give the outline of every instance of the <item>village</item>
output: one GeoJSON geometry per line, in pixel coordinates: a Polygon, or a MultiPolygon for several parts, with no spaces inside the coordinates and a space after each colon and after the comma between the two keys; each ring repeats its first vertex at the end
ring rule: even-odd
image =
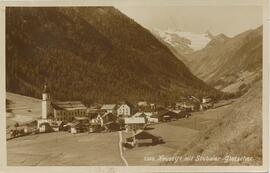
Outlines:
{"type": "Polygon", "coordinates": [[[126,148],[132,148],[136,146],[153,145],[161,144],[165,142],[161,136],[156,136],[145,130],[149,125],[174,121],[185,118],[186,120],[194,112],[203,111],[214,107],[214,101],[209,97],[200,99],[193,96],[183,97],[180,101],[166,107],[162,105],[158,105],[154,103],[149,103],[146,101],[140,101],[135,105],[133,105],[127,101],[111,104],[98,104],[87,107],[80,101],[52,101],[49,90],[45,84],[42,95],[41,108],[42,106],[42,116],[41,118],[25,124],[20,124],[16,123],[10,131],[10,135],[8,140],[22,136],[63,131],[73,134],[82,133],[103,133],[115,131],[124,131],[127,135],[122,144],[126,148]]]}

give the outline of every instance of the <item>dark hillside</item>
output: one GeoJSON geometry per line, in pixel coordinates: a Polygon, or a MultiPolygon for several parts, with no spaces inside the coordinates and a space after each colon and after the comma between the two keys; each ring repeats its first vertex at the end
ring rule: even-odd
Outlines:
{"type": "Polygon", "coordinates": [[[143,99],[156,101],[175,100],[182,95],[219,95],[220,93],[213,88],[209,87],[191,73],[188,68],[171,53],[168,48],[161,43],[148,31],[113,7],[65,8],[30,8],[13,7],[6,10],[6,70],[7,76],[6,80],[7,90],[13,92],[36,97],[41,97],[41,89],[45,80],[46,80],[51,90],[54,99],[61,100],[82,100],[86,102],[98,101],[101,102],[109,102],[126,99],[132,101],[143,99]]]}

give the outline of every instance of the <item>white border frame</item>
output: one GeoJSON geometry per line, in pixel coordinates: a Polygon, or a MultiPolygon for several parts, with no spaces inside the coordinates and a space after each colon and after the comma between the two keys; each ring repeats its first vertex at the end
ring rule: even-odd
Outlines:
{"type": "Polygon", "coordinates": [[[270,61],[269,60],[269,22],[270,24],[269,15],[269,0],[150,0],[146,1],[140,0],[97,0],[85,1],[81,0],[77,1],[70,1],[4,1],[0,2],[0,22],[1,20],[0,29],[0,76],[1,74],[0,83],[0,92],[1,96],[0,103],[0,110],[1,114],[0,125],[0,172],[20,172],[24,173],[35,172],[45,173],[50,172],[64,172],[68,173],[73,172],[100,172],[104,173],[111,172],[264,172],[268,171],[268,159],[269,152],[268,148],[269,132],[269,117],[267,116],[269,112],[269,102],[268,98],[269,92],[269,81],[268,70],[270,61]],[[119,6],[117,5],[126,6],[156,6],[171,5],[192,6],[224,6],[239,5],[239,6],[254,5],[263,6],[263,165],[261,166],[130,166],[126,167],[118,166],[46,166],[7,166],[6,156],[6,115],[5,100],[6,96],[5,79],[5,7],[8,6],[119,6]]]}

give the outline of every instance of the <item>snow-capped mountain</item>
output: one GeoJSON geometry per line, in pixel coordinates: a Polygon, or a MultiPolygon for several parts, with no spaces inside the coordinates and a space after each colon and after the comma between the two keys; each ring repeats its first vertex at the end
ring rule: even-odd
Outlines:
{"type": "Polygon", "coordinates": [[[174,48],[177,49],[178,52],[182,54],[188,54],[201,49],[205,47],[211,40],[211,35],[209,32],[200,34],[189,32],[185,32],[168,28],[167,30],[163,30],[156,28],[155,27],[152,31],[153,34],[160,38],[165,42],[174,48]]]}

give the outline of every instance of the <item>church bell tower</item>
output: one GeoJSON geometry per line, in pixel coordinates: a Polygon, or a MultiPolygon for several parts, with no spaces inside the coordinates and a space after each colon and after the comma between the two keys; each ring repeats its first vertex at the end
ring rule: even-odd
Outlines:
{"type": "Polygon", "coordinates": [[[43,89],[42,98],[42,119],[48,119],[49,116],[51,112],[51,100],[49,91],[46,84],[45,84],[43,89]]]}

